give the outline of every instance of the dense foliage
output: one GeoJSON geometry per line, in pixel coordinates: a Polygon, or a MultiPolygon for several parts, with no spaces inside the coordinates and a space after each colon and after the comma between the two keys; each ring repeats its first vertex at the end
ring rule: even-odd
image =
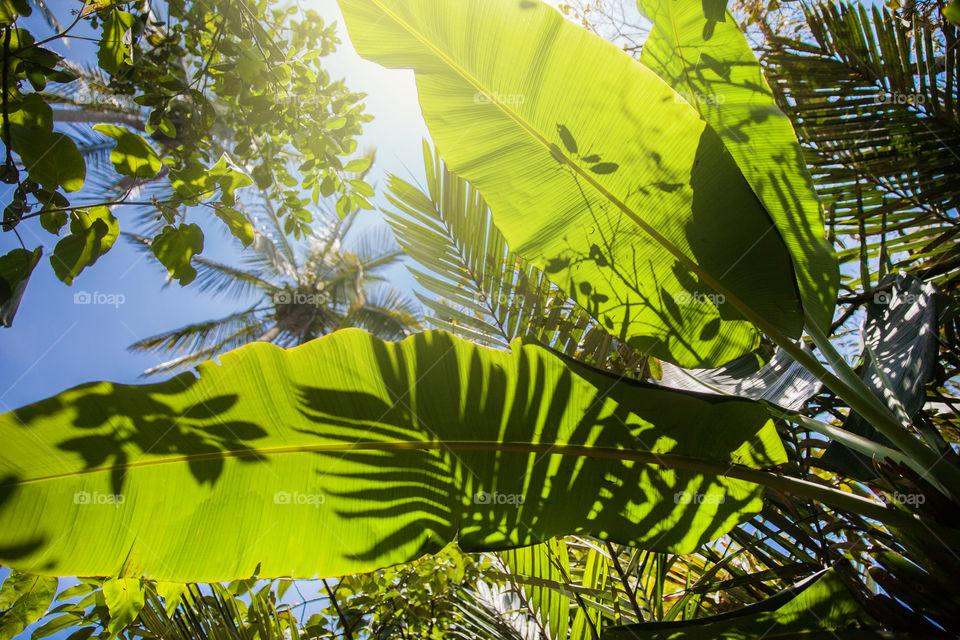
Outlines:
{"type": "MultiPolygon", "coordinates": [[[[133,238],[181,282],[211,293],[258,291],[265,299],[254,308],[145,339],[135,346],[174,352],[171,368],[240,347],[166,382],[136,386],[93,382],[0,416],[0,563],[15,568],[0,589],[0,640],[40,623],[31,636],[194,638],[504,638],[530,640],[801,637],[916,638],[959,637],[960,431],[960,253],[955,238],[960,220],[960,69],[957,1],[922,0],[869,7],[841,2],[807,3],[687,0],[581,1],[552,8],[538,1],[340,0],[350,40],[360,55],[391,68],[412,68],[432,142],[423,142],[425,183],[390,175],[382,207],[435,329],[389,343],[419,328],[413,307],[394,291],[380,304],[366,288],[399,251],[346,251],[339,241],[359,209],[370,208],[369,154],[351,161],[365,116],[356,96],[322,70],[337,35],[315,15],[262,3],[172,3],[162,22],[148,4],[87,4],[74,17],[100,30],[98,71],[61,61],[21,26],[35,4],[3,0],[5,177],[15,187],[3,229],[34,222],[63,237],[50,261],[68,284],[119,237],[114,206],[138,207],[144,219],[133,238]],[[205,209],[224,221],[250,257],[241,268],[207,260],[193,215],[205,209]],[[83,187],[90,130],[112,141],[110,184],[83,187]],[[94,91],[79,97],[67,88],[82,83],[94,91]],[[248,213],[261,210],[272,237],[248,213]],[[70,151],[42,156],[53,143],[70,151]],[[71,207],[66,193],[90,199],[71,207]],[[52,576],[88,576],[63,584],[52,576]]],[[[9,324],[39,254],[21,246],[0,259],[4,322],[9,324]]]]}

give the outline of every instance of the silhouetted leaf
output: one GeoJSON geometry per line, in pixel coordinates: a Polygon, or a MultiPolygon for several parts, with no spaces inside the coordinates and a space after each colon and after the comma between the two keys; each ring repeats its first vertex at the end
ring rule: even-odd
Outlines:
{"type": "Polygon", "coordinates": [[[183,285],[189,284],[196,276],[196,271],[191,264],[192,255],[201,253],[203,249],[203,233],[196,224],[183,224],[178,227],[168,226],[152,241],[151,248],[154,254],[167,269],[171,276],[183,285]]]}
{"type": "Polygon", "coordinates": [[[618,170],[619,166],[618,164],[610,162],[606,162],[600,163],[589,168],[593,173],[600,174],[610,174],[618,170]]]}
{"type": "Polygon", "coordinates": [[[557,123],[557,130],[562,142],[569,153],[576,155],[578,152],[578,147],[576,142],[572,135],[565,125],[557,123]]]}
{"type": "Polygon", "coordinates": [[[10,327],[18,308],[29,279],[42,254],[42,247],[38,247],[32,251],[19,248],[12,250],[0,258],[0,324],[6,327],[10,327]]]}

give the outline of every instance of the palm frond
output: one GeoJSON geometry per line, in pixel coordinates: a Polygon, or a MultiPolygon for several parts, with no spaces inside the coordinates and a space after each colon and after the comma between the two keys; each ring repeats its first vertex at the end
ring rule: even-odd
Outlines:
{"type": "Polygon", "coordinates": [[[349,309],[341,321],[341,328],[348,326],[361,328],[382,339],[389,340],[400,340],[421,329],[419,309],[413,300],[395,288],[381,287],[374,287],[367,294],[364,303],[349,309]]]}
{"type": "Polygon", "coordinates": [[[164,370],[209,358],[224,350],[243,344],[256,338],[256,333],[264,323],[262,316],[264,311],[259,303],[248,308],[223,317],[189,324],[139,340],[128,347],[132,351],[146,351],[165,352],[186,351],[187,354],[177,359],[176,364],[163,363],[159,366],[164,370]]]}
{"type": "Polygon", "coordinates": [[[591,363],[633,372],[643,363],[643,357],[630,351],[599,326],[586,311],[576,305],[541,272],[509,249],[503,236],[493,223],[488,206],[476,189],[449,171],[424,141],[424,160],[428,186],[423,190],[395,176],[390,177],[388,199],[397,210],[385,212],[401,247],[419,265],[408,267],[419,284],[438,299],[417,292],[418,299],[432,312],[426,319],[433,325],[479,343],[504,348],[515,338],[528,336],[565,353],[591,363]]]}
{"type": "Polygon", "coordinates": [[[804,42],[774,37],[764,58],[766,72],[782,109],[791,117],[827,212],[830,231],[836,240],[853,246],[840,252],[843,259],[862,265],[860,277],[848,285],[870,290],[869,264],[881,277],[894,268],[924,270],[940,284],[957,279],[960,256],[953,239],[958,232],[960,196],[960,63],[948,43],[955,42],[957,29],[945,22],[941,30],[917,20],[909,27],[885,8],[837,3],[805,8],[806,22],[813,38],[804,42]]]}
{"type": "MultiPolygon", "coordinates": [[[[191,263],[197,271],[195,282],[201,292],[240,298],[259,291],[265,294],[271,294],[282,288],[282,284],[273,283],[263,278],[261,273],[251,269],[243,269],[219,262],[197,254],[192,259],[191,263]]],[[[148,236],[127,232],[121,232],[137,250],[152,255],[151,248],[152,239],[148,236]]]]}

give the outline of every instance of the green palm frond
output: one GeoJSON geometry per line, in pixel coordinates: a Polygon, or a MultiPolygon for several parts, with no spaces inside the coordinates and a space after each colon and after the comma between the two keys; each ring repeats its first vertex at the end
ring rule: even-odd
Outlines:
{"type": "MultiPolygon", "coordinates": [[[[954,237],[960,231],[957,210],[960,200],[960,63],[951,46],[956,29],[946,23],[941,30],[917,20],[909,27],[886,9],[839,3],[805,8],[807,26],[814,38],[804,42],[775,37],[769,42],[764,67],[782,109],[791,117],[823,201],[832,235],[840,242],[851,241],[851,247],[840,252],[843,259],[865,266],[879,262],[879,277],[894,267],[920,270],[941,284],[957,278],[960,256],[954,237]]],[[[860,280],[849,284],[870,290],[869,270],[863,267],[860,280]]]]}
{"type": "Polygon", "coordinates": [[[576,305],[538,269],[529,264],[509,249],[503,236],[493,223],[487,206],[479,192],[450,171],[424,141],[424,159],[428,185],[426,189],[419,188],[395,176],[390,177],[388,199],[397,211],[386,211],[387,219],[405,253],[419,264],[409,268],[417,282],[438,299],[417,293],[418,298],[431,312],[427,319],[433,325],[479,343],[504,348],[515,338],[528,336],[565,353],[591,363],[635,372],[644,359],[627,349],[599,326],[586,311],[576,305]]]}
{"type": "Polygon", "coordinates": [[[252,327],[257,327],[262,324],[263,308],[258,304],[223,317],[189,324],[139,340],[128,347],[134,351],[159,351],[164,352],[187,351],[191,361],[195,360],[195,355],[204,350],[204,356],[209,357],[248,335],[252,327]],[[213,353],[208,351],[212,348],[217,348],[213,353]]]}
{"type": "Polygon", "coordinates": [[[288,239],[273,204],[266,197],[249,206],[241,202],[237,202],[237,208],[260,232],[255,242],[256,255],[266,259],[265,265],[278,275],[289,275],[297,272],[298,266],[295,251],[288,239]]]}
{"type": "MultiPolygon", "coordinates": [[[[194,282],[201,292],[238,298],[242,298],[253,294],[259,291],[270,292],[278,290],[281,286],[270,282],[262,278],[255,271],[242,269],[201,256],[193,256],[192,264],[198,273],[194,282]]],[[[138,251],[150,254],[151,238],[138,234],[121,232],[138,251]]]]}
{"type": "Polygon", "coordinates": [[[341,322],[346,326],[359,327],[383,339],[392,340],[400,340],[421,329],[419,317],[419,309],[414,301],[397,289],[381,286],[371,288],[367,295],[364,303],[348,310],[341,322]]]}
{"type": "Polygon", "coordinates": [[[289,613],[278,609],[268,594],[251,592],[249,605],[219,584],[210,585],[208,593],[204,593],[199,585],[189,584],[175,608],[165,606],[154,585],[147,583],[145,591],[144,606],[131,629],[132,634],[159,640],[297,640],[300,634],[298,626],[289,613]]]}

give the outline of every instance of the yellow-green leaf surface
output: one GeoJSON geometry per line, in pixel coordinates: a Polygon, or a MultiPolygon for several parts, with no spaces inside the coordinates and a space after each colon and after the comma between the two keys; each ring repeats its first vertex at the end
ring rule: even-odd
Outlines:
{"type": "Polygon", "coordinates": [[[539,1],[493,0],[340,0],[351,40],[361,55],[389,67],[415,69],[421,107],[437,148],[451,169],[481,190],[511,248],[538,266],[610,331],[633,347],[683,366],[715,366],[747,352],[758,342],[757,330],[734,309],[734,297],[786,336],[799,336],[804,322],[790,253],[773,223],[720,139],[690,104],[648,68],[604,40],[565,20],[557,11],[539,1]]]}
{"type": "Polygon", "coordinates": [[[839,268],[825,237],[821,210],[813,184],[790,120],[778,107],[758,61],[732,15],[726,11],[705,12],[706,3],[677,0],[638,0],[639,9],[655,23],[650,35],[644,43],[640,60],[678,91],[720,135],[726,147],[773,220],[794,259],[794,267],[803,306],[809,318],[825,331],[832,320],[839,280],[839,268]]]}
{"type": "Polygon", "coordinates": [[[115,637],[138,616],[144,605],[144,591],[142,582],[135,578],[118,578],[105,581],[102,587],[103,595],[110,617],[108,625],[108,629],[111,638],[115,637]]]}
{"type": "Polygon", "coordinates": [[[440,332],[420,333],[399,343],[384,343],[359,330],[344,330],[288,351],[265,343],[250,344],[167,382],[149,385],[87,384],[0,417],[0,563],[15,567],[34,567],[48,574],[149,578],[174,581],[219,581],[258,576],[334,576],[366,571],[436,552],[455,539],[466,552],[538,543],[559,534],[582,533],[663,551],[688,552],[756,513],[762,504],[759,486],[726,476],[735,464],[759,467],[785,462],[783,447],[763,408],[752,402],[696,396],[628,382],[562,358],[540,346],[515,343],[511,352],[483,348],[440,332]]]}

